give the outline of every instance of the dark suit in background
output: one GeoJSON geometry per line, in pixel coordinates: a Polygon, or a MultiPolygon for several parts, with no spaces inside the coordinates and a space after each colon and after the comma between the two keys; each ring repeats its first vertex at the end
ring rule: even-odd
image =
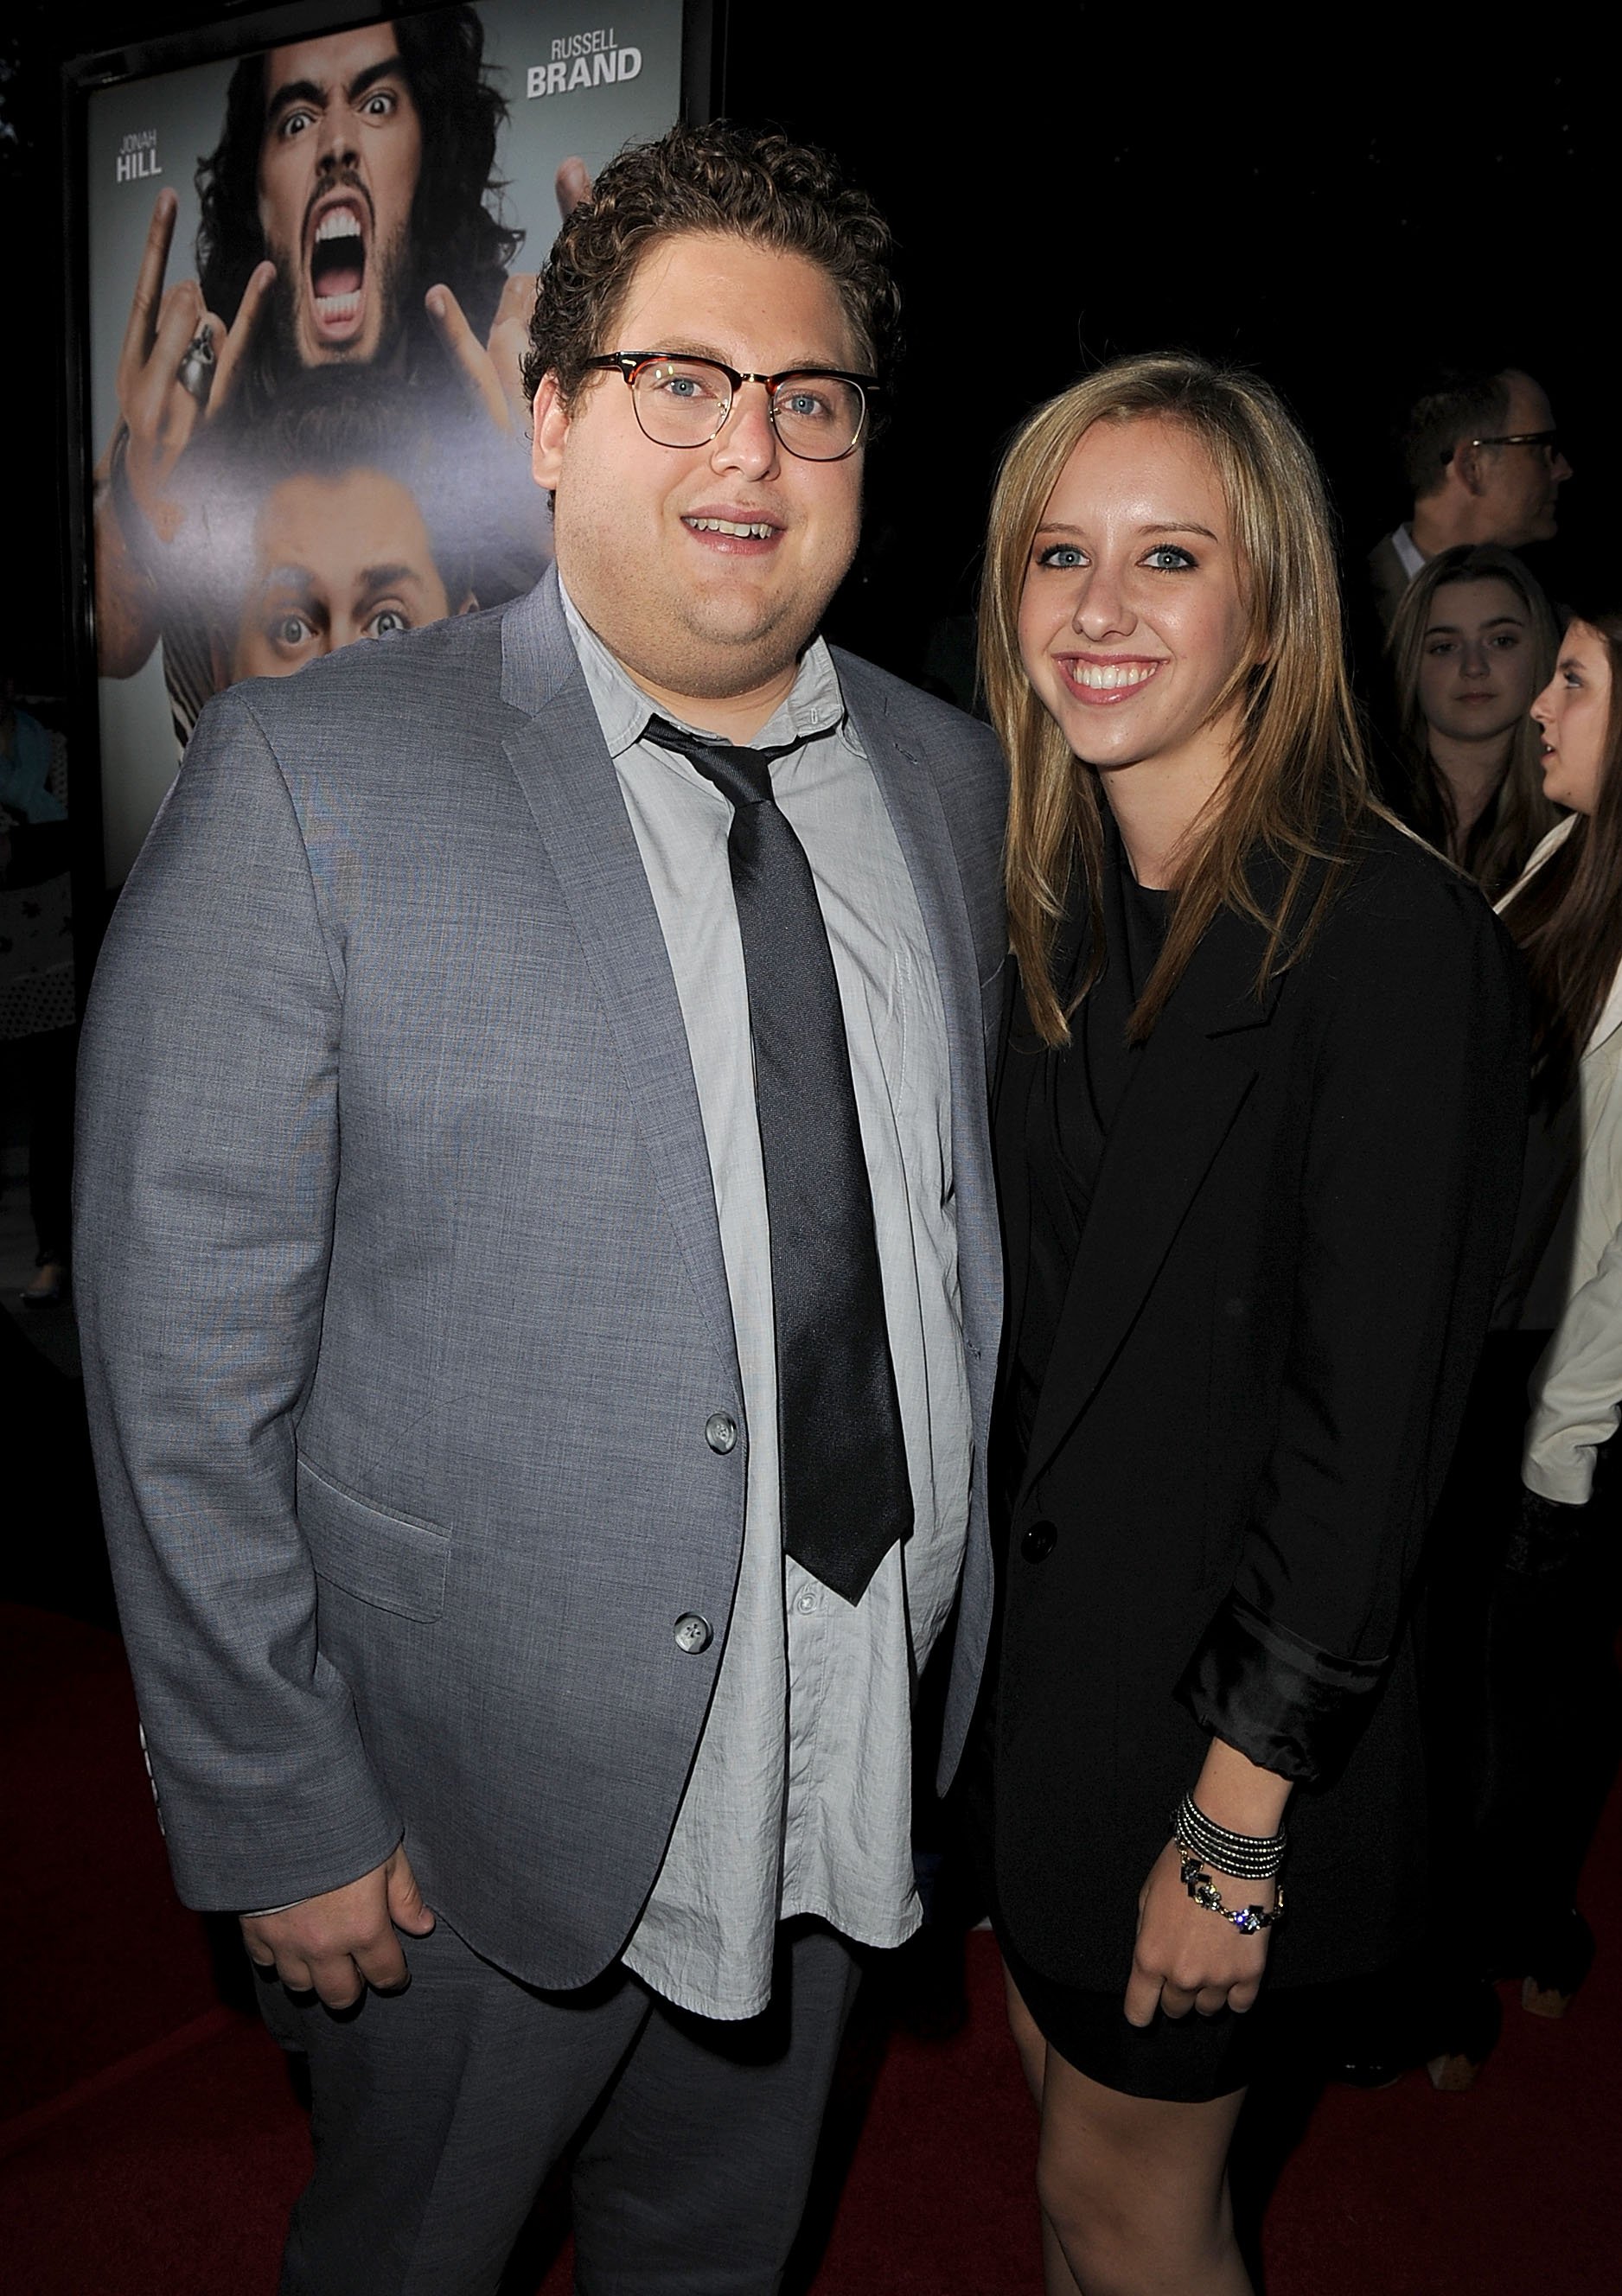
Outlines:
{"type": "Polygon", "coordinates": [[[1380,636],[1387,635],[1412,575],[1398,550],[1395,535],[1386,535],[1367,555],[1366,565],[1375,618],[1380,636]]]}

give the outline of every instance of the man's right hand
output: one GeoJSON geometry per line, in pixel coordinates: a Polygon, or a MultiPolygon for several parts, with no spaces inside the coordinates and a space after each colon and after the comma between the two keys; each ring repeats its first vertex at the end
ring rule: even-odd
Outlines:
{"type": "Polygon", "coordinates": [[[275,276],[274,265],[263,260],[251,275],[231,327],[205,308],[200,286],[191,279],[163,286],[179,203],[168,189],[155,201],[118,366],[119,414],[127,433],[127,475],[131,493],[161,540],[171,541],[181,514],[169,491],[175,468],[200,423],[219,413],[230,397],[236,373],[275,276]],[[205,411],[177,378],[189,345],[206,327],[216,362],[205,411]]]}
{"type": "Polygon", "coordinates": [[[408,1981],[408,1966],[396,1929],[421,1938],[434,1930],[435,1917],[424,1904],[402,1845],[381,1866],[351,1882],[276,1912],[241,1916],[241,1924],[249,1956],[260,1968],[272,1968],[290,1992],[315,1992],[330,2010],[352,2007],[368,1985],[379,1990],[398,1990],[408,1981]]]}

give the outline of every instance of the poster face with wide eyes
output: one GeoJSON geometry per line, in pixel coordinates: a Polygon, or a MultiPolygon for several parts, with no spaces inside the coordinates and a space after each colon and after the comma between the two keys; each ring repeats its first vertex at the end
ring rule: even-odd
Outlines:
{"type": "Polygon", "coordinates": [[[531,480],[522,369],[536,273],[566,211],[622,144],[663,133],[681,111],[682,8],[670,0],[631,0],[596,13],[572,0],[482,0],[312,32],[307,9],[280,43],[224,60],[187,63],[183,43],[164,44],[176,66],[91,91],[86,98],[90,510],[106,882],[127,876],[201,707],[242,676],[292,674],[316,655],[510,599],[532,585],[549,558],[547,501],[531,480]]]}

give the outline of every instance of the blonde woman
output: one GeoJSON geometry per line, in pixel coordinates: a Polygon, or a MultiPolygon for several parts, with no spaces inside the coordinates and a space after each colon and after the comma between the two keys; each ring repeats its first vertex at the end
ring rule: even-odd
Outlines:
{"type": "Polygon", "coordinates": [[[993,501],[983,611],[984,678],[1012,771],[1007,885],[1018,974],[995,1116],[1010,1274],[1004,1411],[1007,1504],[1000,1656],[970,1800],[987,1855],[1015,2032],[1042,2115],[1039,2184],[1051,2296],[1236,2296],[1249,2285],[1232,2236],[1225,2158],[1250,2068],[1291,1988],[1378,1969],[1420,1923],[1423,1816],[1404,1591],[1445,1464],[1514,1214],[1524,1101],[1525,1030],[1514,955],[1476,889],[1371,805],[1345,676],[1337,584],[1321,485],[1307,448],[1265,385],[1189,358],[1123,361],[1036,411],[1009,451],[993,501]]]}

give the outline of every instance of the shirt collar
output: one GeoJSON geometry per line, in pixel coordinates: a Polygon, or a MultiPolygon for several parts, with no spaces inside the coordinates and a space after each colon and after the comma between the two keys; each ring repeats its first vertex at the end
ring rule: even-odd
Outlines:
{"type": "Polygon", "coordinates": [[[1392,544],[1408,580],[1413,580],[1427,563],[1426,557],[1414,542],[1409,525],[1405,522],[1399,525],[1391,537],[1392,544]]]}
{"type": "MultiPolygon", "coordinates": [[[[650,718],[657,713],[704,738],[716,739],[714,729],[681,717],[658,704],[639,686],[582,617],[560,578],[558,588],[564,615],[607,748],[616,759],[641,739],[650,718]]],[[[836,668],[825,641],[819,636],[806,648],[790,693],[749,746],[768,747],[792,741],[804,741],[836,729],[844,721],[846,710],[836,668]]]]}

